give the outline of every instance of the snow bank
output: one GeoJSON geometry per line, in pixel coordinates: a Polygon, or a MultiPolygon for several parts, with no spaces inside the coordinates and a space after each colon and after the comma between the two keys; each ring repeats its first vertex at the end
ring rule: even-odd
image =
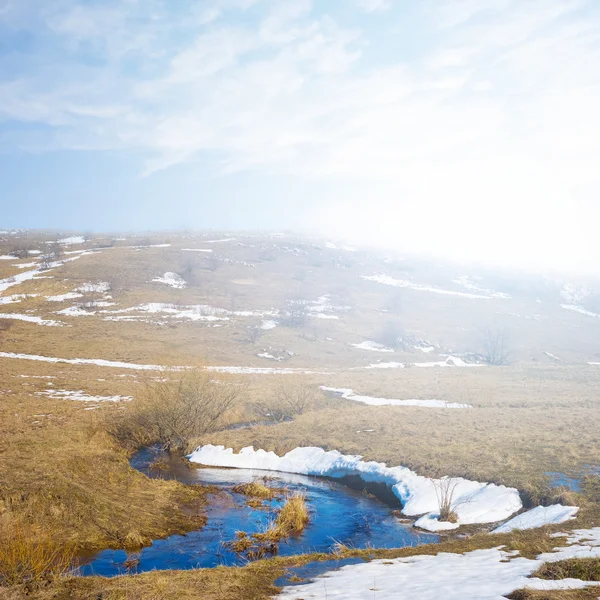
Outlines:
{"type": "Polygon", "coordinates": [[[492,531],[492,533],[507,533],[516,530],[522,530],[531,529],[547,525],[563,523],[574,518],[580,508],[571,506],[553,505],[548,507],[540,506],[536,507],[515,517],[492,531]]]}
{"type": "Polygon", "coordinates": [[[569,546],[562,548],[555,548],[556,552],[541,555],[534,559],[529,559],[519,556],[518,552],[507,552],[500,547],[457,554],[440,552],[436,555],[420,555],[403,558],[379,560],[347,566],[326,573],[306,584],[285,587],[277,598],[282,600],[311,599],[346,600],[363,600],[370,597],[379,600],[488,600],[500,600],[516,590],[525,588],[543,590],[577,589],[600,584],[576,579],[542,580],[530,577],[545,561],[553,562],[574,556],[596,557],[600,555],[600,529],[582,530],[568,540],[569,546]]]}
{"type": "Polygon", "coordinates": [[[413,399],[401,400],[373,397],[354,394],[353,389],[341,388],[336,388],[324,386],[319,387],[324,391],[331,392],[342,396],[343,398],[373,406],[382,406],[386,405],[397,406],[415,406],[431,408],[450,408],[454,409],[465,408],[472,408],[472,405],[444,401],[432,399],[422,400],[424,399],[413,399]]]}
{"type": "Polygon", "coordinates": [[[182,370],[188,367],[168,367],[156,365],[146,365],[101,359],[83,359],[81,358],[69,359],[43,356],[8,352],[0,352],[0,358],[7,358],[27,360],[55,363],[61,363],[79,365],[92,365],[125,369],[144,370],[154,370],[158,371],[165,370],[182,370]]]}
{"type": "MultiPolygon", "coordinates": [[[[246,447],[237,454],[223,446],[206,445],[197,448],[188,458],[192,462],[212,466],[255,469],[340,478],[357,474],[365,482],[382,483],[388,485],[402,504],[402,512],[409,516],[428,514],[428,526],[435,530],[435,524],[446,527],[437,521],[438,505],[436,490],[448,480],[435,480],[420,476],[404,466],[390,467],[374,461],[364,462],[358,455],[344,455],[336,451],[328,451],[315,447],[297,448],[280,457],[274,453],[246,447]]],[[[451,481],[455,489],[453,508],[457,515],[459,524],[488,523],[500,521],[507,518],[522,507],[518,491],[511,488],[457,478],[451,481]]]]}
{"type": "Polygon", "coordinates": [[[186,287],[187,283],[181,276],[176,273],[172,272],[165,272],[163,276],[152,279],[153,282],[162,283],[178,289],[182,289],[186,287]]]}
{"type": "Polygon", "coordinates": [[[354,343],[350,345],[358,349],[379,352],[384,352],[388,353],[390,352],[394,352],[394,350],[374,341],[364,341],[360,343],[354,343]]]}
{"type": "Polygon", "coordinates": [[[26,322],[34,323],[38,325],[49,326],[53,326],[58,327],[65,326],[65,323],[57,321],[51,320],[45,320],[38,316],[18,314],[19,313],[0,313],[0,319],[9,319],[18,320],[26,322]]]}

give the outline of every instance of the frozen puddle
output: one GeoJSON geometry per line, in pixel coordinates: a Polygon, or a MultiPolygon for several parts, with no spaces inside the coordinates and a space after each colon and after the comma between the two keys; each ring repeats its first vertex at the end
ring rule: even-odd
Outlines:
{"type": "Polygon", "coordinates": [[[344,455],[337,451],[328,451],[315,447],[297,448],[280,457],[274,453],[246,447],[237,454],[223,446],[206,445],[197,448],[188,458],[193,462],[208,466],[265,470],[337,478],[357,476],[367,483],[379,483],[387,485],[402,504],[402,512],[408,516],[421,516],[414,525],[432,531],[453,529],[465,524],[492,523],[502,521],[521,509],[522,504],[518,491],[512,488],[458,478],[433,479],[421,476],[403,466],[389,467],[382,463],[361,461],[362,456],[344,455]],[[438,496],[440,489],[450,484],[453,489],[453,508],[457,516],[457,523],[440,522],[438,496]]]}
{"type": "Polygon", "coordinates": [[[423,555],[387,560],[374,560],[367,563],[345,566],[338,570],[330,571],[307,584],[288,586],[282,590],[279,599],[362,600],[369,598],[380,600],[465,600],[500,599],[519,589],[526,588],[544,590],[576,589],[600,584],[576,579],[552,580],[542,580],[529,577],[545,562],[554,562],[570,558],[594,558],[600,556],[600,527],[588,530],[576,530],[567,540],[567,546],[555,548],[554,552],[539,555],[536,559],[529,559],[519,556],[519,552],[505,552],[502,547],[473,551],[462,554],[442,553],[435,555],[423,555]]]}
{"type": "Polygon", "coordinates": [[[471,405],[432,399],[413,399],[401,400],[373,397],[354,394],[353,389],[341,388],[336,388],[324,386],[320,386],[321,390],[332,393],[346,399],[362,403],[373,406],[414,406],[430,408],[464,409],[473,407],[471,405]]]}

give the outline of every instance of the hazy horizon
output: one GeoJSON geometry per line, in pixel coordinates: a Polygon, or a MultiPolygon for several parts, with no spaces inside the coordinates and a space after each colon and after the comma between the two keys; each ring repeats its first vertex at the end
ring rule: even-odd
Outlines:
{"type": "Polygon", "coordinates": [[[264,0],[212,0],[202,3],[137,2],[56,0],[45,3],[0,1],[1,71],[0,83],[0,175],[3,183],[2,226],[89,231],[180,229],[291,230],[399,251],[512,268],[592,275],[598,273],[600,205],[598,200],[600,147],[600,6],[590,0],[550,0],[521,3],[514,0],[436,0],[426,5],[377,0],[284,3],[264,0]]]}

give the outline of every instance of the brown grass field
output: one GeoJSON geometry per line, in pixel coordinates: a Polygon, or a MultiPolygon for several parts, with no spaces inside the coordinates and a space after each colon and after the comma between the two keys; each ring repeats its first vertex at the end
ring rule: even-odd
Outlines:
{"type": "MultiPolygon", "coordinates": [[[[113,247],[101,248],[109,240],[98,237],[84,245],[99,251],[40,274],[49,278],[29,280],[9,288],[0,295],[35,294],[16,303],[0,304],[0,311],[62,321],[64,327],[51,327],[10,319],[11,326],[0,334],[0,352],[174,366],[220,365],[300,369],[312,373],[229,375],[229,382],[247,384],[247,390],[223,421],[221,429],[189,441],[189,448],[201,443],[223,444],[237,449],[247,445],[283,453],[296,447],[314,445],[396,465],[403,464],[427,476],[453,475],[516,486],[531,503],[558,499],[583,507],[569,528],[600,524],[598,486],[577,494],[549,488],[546,473],[557,471],[578,478],[587,465],[600,465],[600,447],[598,443],[600,366],[586,364],[599,358],[600,320],[562,309],[555,288],[545,288],[538,279],[511,279],[513,299],[476,300],[380,285],[360,278],[378,272],[447,289],[459,289],[451,281],[465,272],[424,261],[390,263],[368,252],[347,253],[326,249],[319,241],[240,234],[234,242],[206,244],[222,236],[173,233],[116,242],[113,247]],[[444,354],[476,353],[484,327],[506,328],[512,357],[505,367],[364,369],[379,360],[411,363],[444,360],[444,354]],[[307,317],[301,327],[275,327],[252,339],[249,331],[271,316],[246,316],[231,312],[287,310],[290,299],[312,301],[327,293],[333,305],[351,307],[329,311],[338,319],[307,317]],[[227,321],[191,321],[158,314],[145,316],[149,322],[106,321],[107,311],[121,310],[152,302],[212,306],[229,311],[227,321]],[[44,297],[70,292],[85,282],[109,281],[115,306],[95,308],[95,314],[74,317],[55,314],[78,301],[49,302],[44,297]],[[398,399],[434,399],[471,404],[473,409],[440,409],[365,405],[320,393],[319,385],[352,388],[357,394],[398,399]],[[389,354],[360,350],[350,344],[376,339],[391,325],[439,347],[429,354],[409,347],[389,354]],[[312,390],[311,399],[302,410],[289,413],[293,421],[265,424],[259,408],[278,404],[283,389],[294,391],[304,385],[312,390]],[[173,289],[150,280],[168,271],[178,272],[190,283],[186,289],[173,289]],[[281,362],[256,356],[265,351],[282,357],[281,362]],[[226,429],[227,424],[256,422],[244,429],[226,429]],[[183,248],[209,248],[213,253],[185,252],[183,248]],[[148,248],[146,244],[172,243],[168,248],[148,248]]],[[[203,526],[207,489],[147,478],[127,465],[130,452],[109,435],[107,423],[131,409],[127,402],[85,402],[49,397],[51,390],[83,391],[92,396],[138,396],[157,379],[179,377],[176,373],[0,358],[0,527],[48,534],[69,548],[89,551],[105,547],[137,547],[157,538],[203,526]]],[[[53,579],[34,591],[38,599],[260,599],[276,592],[273,582],[288,566],[320,557],[261,560],[242,568],[150,573],[111,579],[70,577],[53,579]]],[[[460,552],[502,543],[532,556],[550,545],[549,529],[491,538],[475,529],[467,539],[449,539],[436,546],[369,552],[369,556],[387,557],[445,550],[460,552]]],[[[33,258],[0,262],[0,281],[28,270],[16,266],[37,260],[33,258]]],[[[513,598],[596,598],[586,590],[552,596],[523,591],[513,598]]],[[[0,589],[1,600],[21,600],[30,590],[16,586],[0,589]]],[[[31,232],[24,243],[41,249],[53,235],[31,232]]],[[[0,255],[10,252],[12,241],[0,242],[0,255]]],[[[506,273],[489,280],[507,286],[506,273]]]]}

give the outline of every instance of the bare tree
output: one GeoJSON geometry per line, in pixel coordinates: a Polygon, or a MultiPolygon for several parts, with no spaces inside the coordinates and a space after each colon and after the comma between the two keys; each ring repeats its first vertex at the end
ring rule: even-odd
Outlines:
{"type": "Polygon", "coordinates": [[[482,334],[480,355],[483,362],[489,365],[507,365],[511,354],[508,345],[508,337],[505,330],[497,329],[487,329],[482,334]]]}
{"type": "Polygon", "coordinates": [[[305,301],[297,298],[288,301],[288,307],[280,321],[282,326],[287,327],[301,329],[306,325],[308,318],[305,301]]]}

